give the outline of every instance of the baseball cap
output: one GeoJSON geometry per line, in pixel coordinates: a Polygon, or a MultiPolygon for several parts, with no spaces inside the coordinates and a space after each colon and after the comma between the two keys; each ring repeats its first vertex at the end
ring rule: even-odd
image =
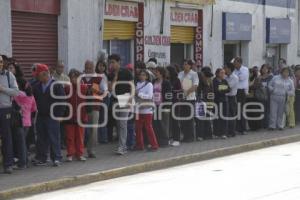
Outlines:
{"type": "Polygon", "coordinates": [[[35,76],[35,77],[39,75],[40,73],[44,72],[49,71],[49,69],[47,65],[45,64],[37,64],[36,67],[35,71],[33,72],[33,76],[35,76]]]}

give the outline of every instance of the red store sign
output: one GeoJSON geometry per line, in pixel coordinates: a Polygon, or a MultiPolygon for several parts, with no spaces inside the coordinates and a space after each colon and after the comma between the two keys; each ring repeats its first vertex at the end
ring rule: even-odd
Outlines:
{"type": "Polygon", "coordinates": [[[194,56],[197,66],[202,67],[203,67],[203,12],[204,11],[200,10],[198,12],[198,24],[196,28],[195,40],[194,47],[194,56]]]}
{"type": "Polygon", "coordinates": [[[198,10],[186,9],[176,8],[172,8],[171,10],[171,14],[170,18],[171,22],[171,25],[180,26],[192,26],[196,27],[198,24],[198,10]]]}
{"type": "Polygon", "coordinates": [[[138,9],[139,13],[138,22],[136,23],[136,27],[135,44],[135,62],[143,62],[144,60],[144,5],[143,3],[139,3],[138,5],[138,9]]]}
{"type": "Polygon", "coordinates": [[[105,19],[117,20],[128,21],[138,21],[139,16],[138,3],[130,2],[116,1],[112,1],[108,0],[107,2],[106,0],[105,11],[105,19]]]}

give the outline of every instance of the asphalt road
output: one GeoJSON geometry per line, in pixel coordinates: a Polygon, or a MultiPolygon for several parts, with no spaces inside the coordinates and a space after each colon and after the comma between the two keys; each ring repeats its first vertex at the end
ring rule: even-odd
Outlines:
{"type": "Polygon", "coordinates": [[[117,199],[128,200],[134,199],[151,200],[155,199],[182,200],[192,199],[213,200],[300,200],[300,143],[295,143],[226,157],[163,170],[114,179],[75,188],[58,191],[34,196],[26,198],[28,200],[55,200],[59,199],[68,200],[77,200],[97,199],[106,200],[117,199]]]}

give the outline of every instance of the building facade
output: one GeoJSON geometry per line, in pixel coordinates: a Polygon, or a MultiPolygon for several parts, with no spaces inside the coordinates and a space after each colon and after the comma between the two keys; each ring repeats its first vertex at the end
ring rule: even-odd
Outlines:
{"type": "Polygon", "coordinates": [[[1,31],[0,44],[0,53],[15,57],[29,75],[30,65],[34,62],[42,62],[54,66],[57,60],[62,60],[68,68],[77,68],[82,70],[86,58],[95,61],[100,57],[106,54],[117,53],[121,55],[123,65],[140,61],[146,61],[152,57],[156,57],[160,65],[165,66],[171,63],[181,64],[186,57],[196,60],[198,66],[211,66],[215,69],[222,66],[236,56],[241,56],[248,67],[259,66],[267,61],[276,68],[279,58],[285,58],[289,65],[300,63],[300,17],[299,13],[300,5],[297,0],[163,0],[59,0],[1,0],[0,5],[0,25],[1,31]]]}

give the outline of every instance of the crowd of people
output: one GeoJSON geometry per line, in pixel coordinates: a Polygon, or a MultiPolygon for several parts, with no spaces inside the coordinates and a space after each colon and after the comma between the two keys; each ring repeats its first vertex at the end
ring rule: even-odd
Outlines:
{"type": "Polygon", "coordinates": [[[55,66],[50,67],[41,63],[35,63],[32,67],[32,79],[26,80],[22,68],[12,57],[0,56],[0,130],[4,172],[10,174],[15,170],[23,170],[31,165],[38,166],[47,166],[50,162],[54,166],[60,166],[63,161],[71,162],[75,159],[79,161],[97,158],[96,145],[118,141],[115,153],[122,156],[130,151],[140,151],[147,150],[154,153],[160,148],[172,146],[177,148],[183,142],[187,143],[213,139],[225,139],[246,134],[248,130],[268,129],[272,131],[276,129],[294,128],[300,120],[300,66],[287,66],[285,60],[281,59],[279,66],[274,68],[267,64],[263,64],[260,68],[256,66],[250,69],[243,65],[243,60],[239,57],[234,58],[231,62],[213,72],[211,67],[197,67],[193,60],[185,60],[182,66],[172,65],[165,67],[158,66],[157,60],[153,57],[146,63],[139,62],[134,65],[121,66],[121,59],[119,55],[113,54],[105,60],[100,60],[95,64],[88,59],[85,63],[83,72],[76,69],[70,69],[67,75],[64,64],[60,62],[55,66]],[[66,154],[63,160],[62,151],[66,147],[66,154]]]}

